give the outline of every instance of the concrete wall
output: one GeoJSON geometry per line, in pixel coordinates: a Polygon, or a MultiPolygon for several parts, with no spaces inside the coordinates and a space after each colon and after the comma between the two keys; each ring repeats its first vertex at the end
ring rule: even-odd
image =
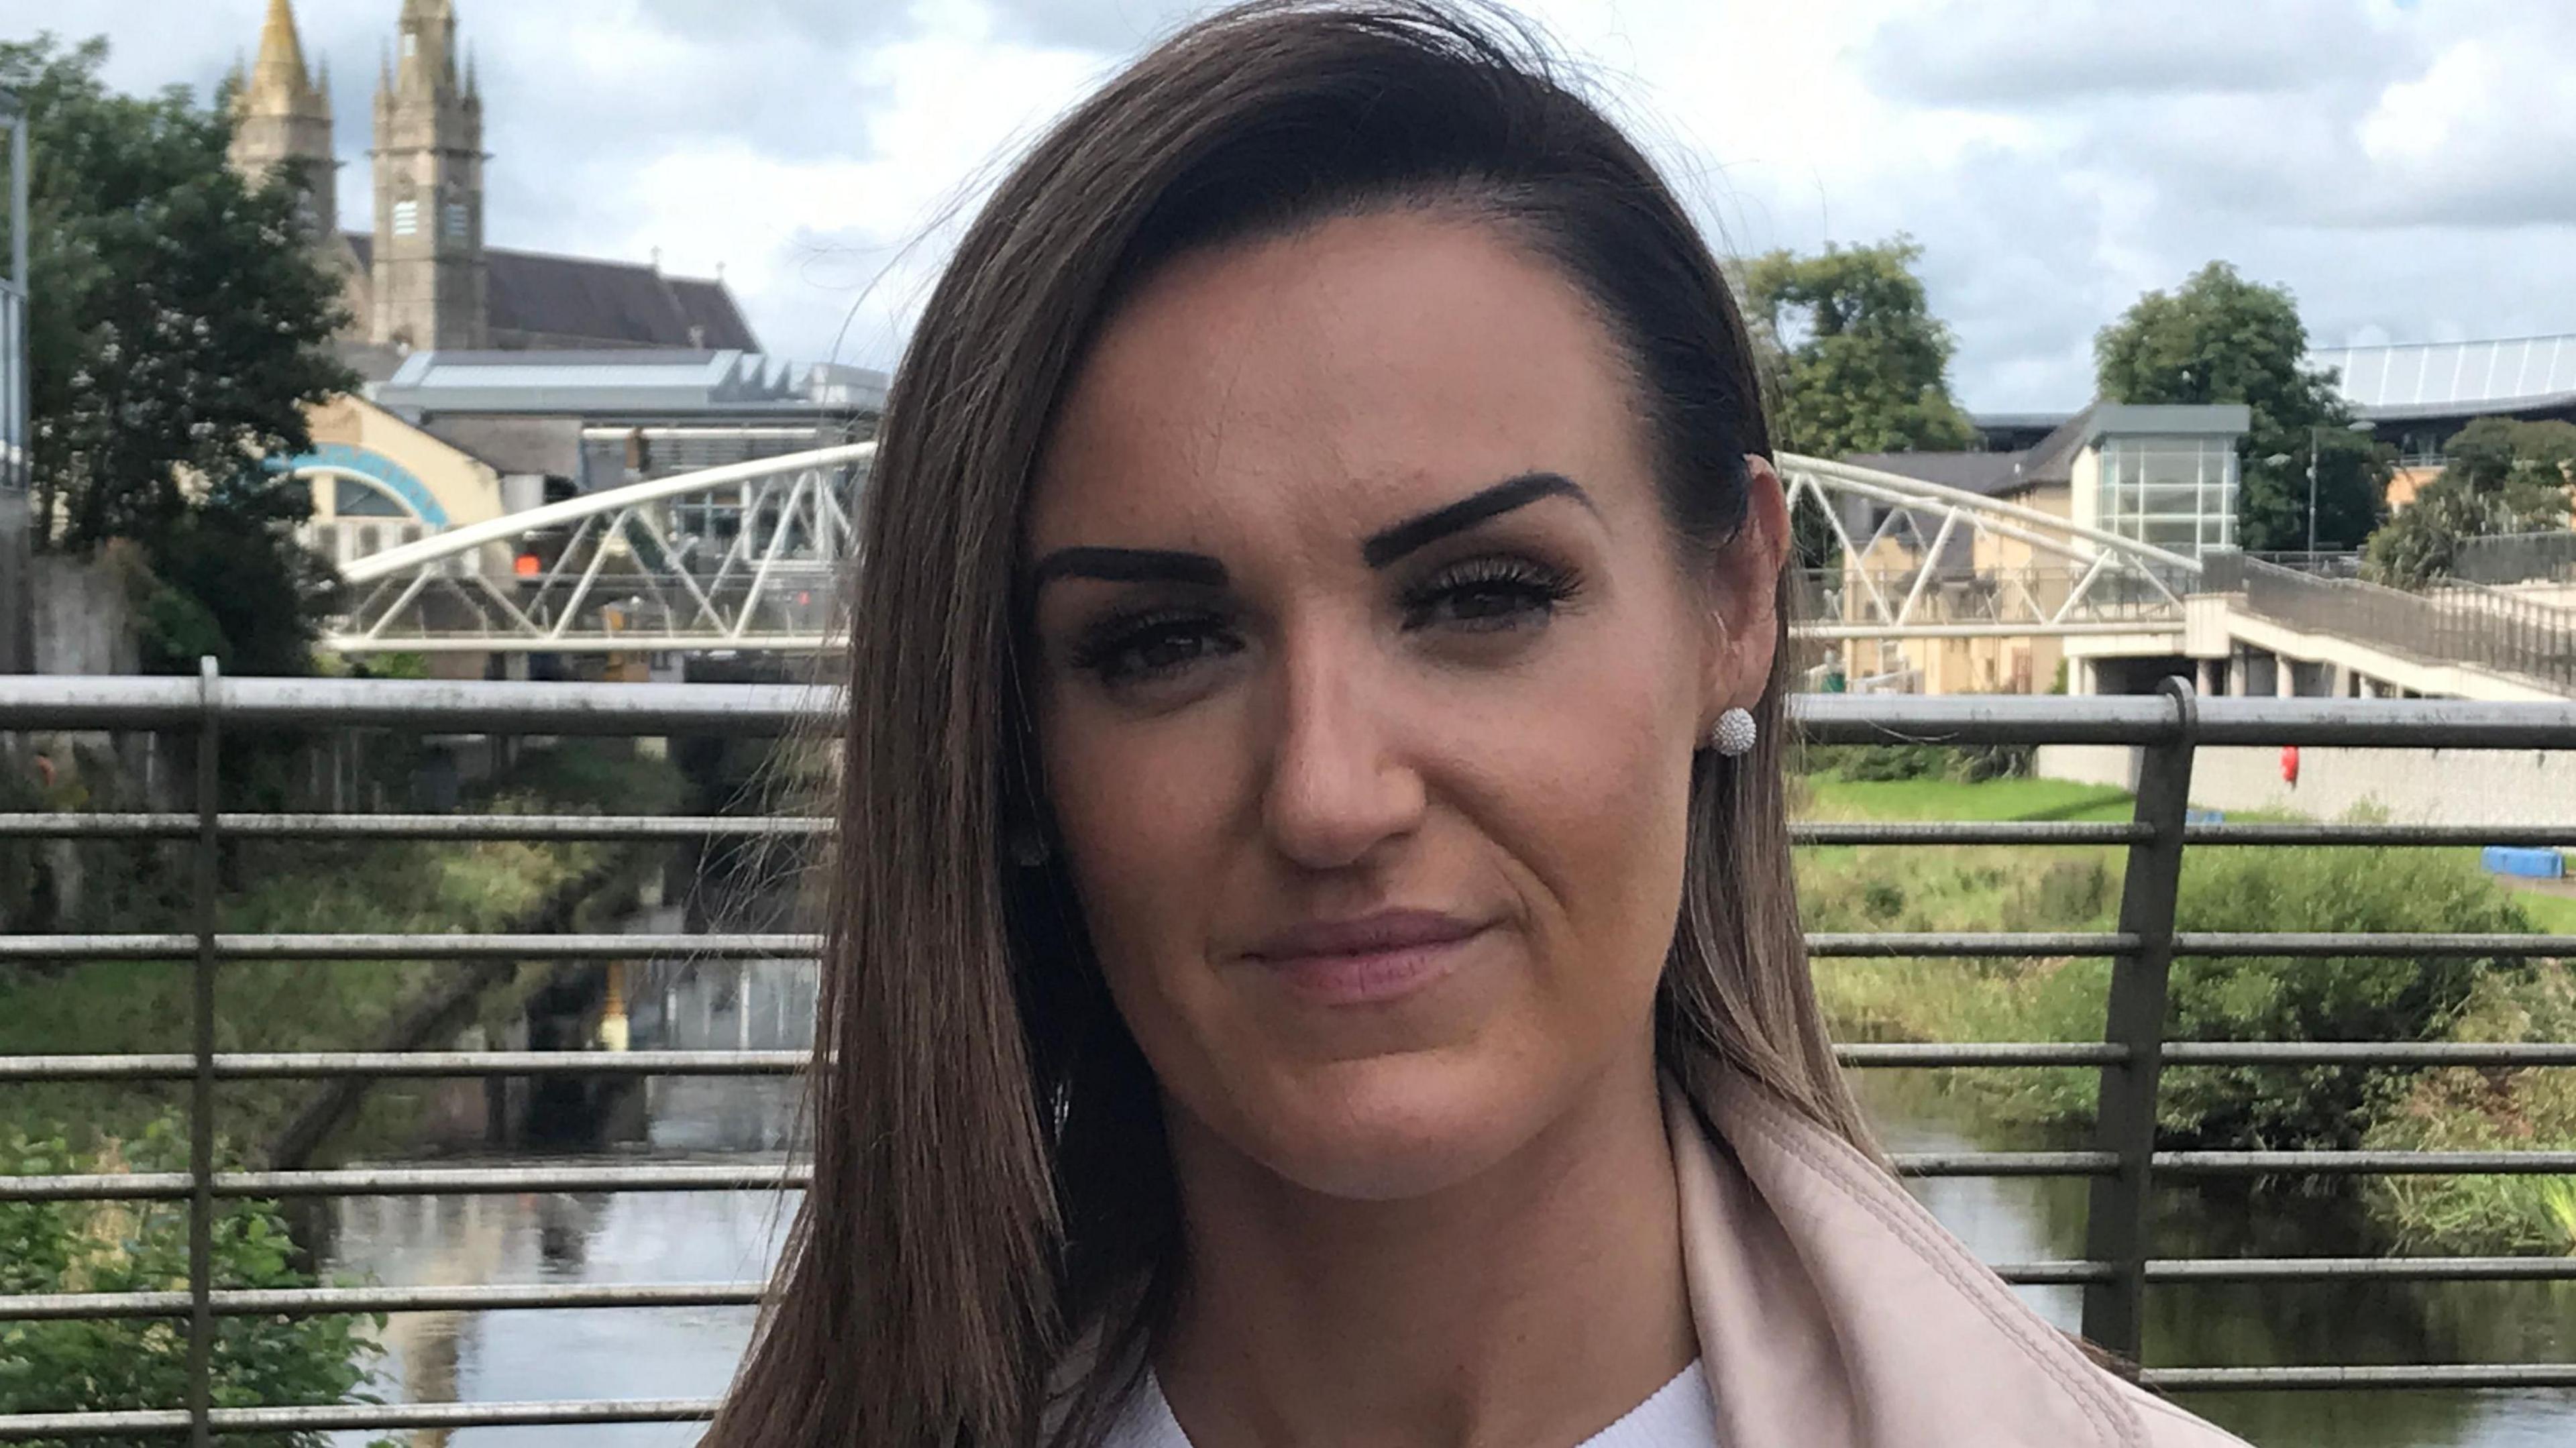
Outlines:
{"type": "MultiPolygon", "coordinates": [[[[2364,810],[2404,823],[2555,825],[2576,817],[2576,754],[2561,752],[2424,749],[2383,750],[2307,747],[2300,752],[2299,782],[2293,787],[2281,778],[2281,750],[2268,747],[2217,747],[2196,752],[2191,803],[2227,812],[2264,811],[2331,821],[2364,810]]],[[[2039,748],[2034,771],[2043,777],[2135,789],[2138,751],[2126,746],[2052,745],[2039,748]]]]}

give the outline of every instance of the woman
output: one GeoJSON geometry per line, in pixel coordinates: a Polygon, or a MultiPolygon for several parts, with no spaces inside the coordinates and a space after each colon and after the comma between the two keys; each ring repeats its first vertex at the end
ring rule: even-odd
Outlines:
{"type": "Polygon", "coordinates": [[[815,1072],[815,1169],[772,1309],[710,1441],[722,1445],[1465,1443],[1815,1445],[2215,1443],[2225,1438],[2100,1372],[1939,1231],[1872,1159],[1809,993],[1782,814],[1784,513],[1745,333],[1716,264],[1644,157],[1510,32],[1411,2],[1254,4],[1183,30],[1063,120],[1000,185],[934,293],[898,373],[865,512],[831,940],[815,1072]]]}

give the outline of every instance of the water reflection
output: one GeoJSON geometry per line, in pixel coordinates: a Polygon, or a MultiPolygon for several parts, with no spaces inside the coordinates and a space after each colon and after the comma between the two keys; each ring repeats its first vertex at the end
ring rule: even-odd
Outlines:
{"type": "MultiPolygon", "coordinates": [[[[791,1203],[758,1191],[350,1199],[337,1205],[320,1254],[327,1274],[393,1285],[567,1283],[622,1284],[756,1280],[773,1264],[791,1203]]],[[[393,1402],[712,1397],[722,1391],[750,1335],[755,1309],[742,1307],[410,1313],[389,1317],[381,1395],[393,1402]]],[[[513,1154],[492,1163],[775,1160],[798,1133],[797,1087],[784,1078],[657,1078],[631,1087],[628,1099],[608,1098],[599,1123],[618,1143],[585,1156],[513,1154]]],[[[811,1039],[815,975],[810,962],[697,962],[652,964],[630,996],[632,1046],[638,1049],[800,1049],[811,1039]]],[[[493,1448],[524,1444],[682,1445],[696,1441],[698,1424],[420,1431],[411,1442],[493,1448]]],[[[442,1165],[476,1165],[472,1156],[441,1156],[442,1165]]]]}
{"type": "MultiPolygon", "coordinates": [[[[2165,1284],[2149,1289],[2146,1362],[2158,1366],[2565,1361],[2576,1351],[2576,1283],[2414,1283],[2347,1281],[2309,1284],[2165,1284]]],[[[2552,1389],[2417,1392],[2207,1393],[2182,1396],[2184,1404],[2265,1448],[2560,1448],[2576,1441],[2576,1391],[2552,1389]]],[[[2372,1256],[2367,1229],[2347,1201],[2262,1200],[2176,1189],[2161,1194],[2154,1228],[2158,1256],[2372,1256]]],[[[1932,1179],[1911,1184],[1919,1198],[1989,1263],[2081,1258],[2087,1186],[2076,1180],[1932,1179]]],[[[1921,1073],[1863,1072],[1864,1093],[1890,1150],[1959,1150],[2036,1144],[2002,1140],[1970,1123],[1958,1098],[1941,1096],[1921,1073]]],[[[2052,1323],[2072,1331],[2081,1319],[2079,1287],[2017,1287],[2052,1323]]]]}

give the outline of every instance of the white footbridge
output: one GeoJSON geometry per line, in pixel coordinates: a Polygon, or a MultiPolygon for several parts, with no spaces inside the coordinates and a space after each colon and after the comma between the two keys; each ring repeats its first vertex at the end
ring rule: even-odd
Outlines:
{"type": "MultiPolygon", "coordinates": [[[[343,565],[348,610],[332,621],[323,643],[340,653],[809,653],[833,647],[837,579],[857,553],[853,519],[875,445],[865,441],[627,484],[475,524],[449,528],[343,565]]],[[[1795,509],[1819,517],[1841,549],[1843,567],[1808,571],[1801,634],[1825,640],[2178,633],[2201,566],[2196,560],[2007,501],[1851,465],[1785,454],[1777,460],[1795,509]]]]}

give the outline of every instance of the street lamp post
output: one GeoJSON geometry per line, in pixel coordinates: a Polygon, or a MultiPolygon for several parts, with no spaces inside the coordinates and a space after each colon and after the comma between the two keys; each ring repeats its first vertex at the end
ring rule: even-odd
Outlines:
{"type": "MultiPolygon", "coordinates": [[[[2323,429],[2322,424],[2311,424],[2311,444],[2307,469],[2308,494],[2307,515],[2307,554],[2312,566],[2317,552],[2318,484],[2318,461],[2323,429]]],[[[2356,433],[2369,433],[2374,430],[2370,421],[2358,419],[2345,424],[2346,430],[2356,433]]]]}

